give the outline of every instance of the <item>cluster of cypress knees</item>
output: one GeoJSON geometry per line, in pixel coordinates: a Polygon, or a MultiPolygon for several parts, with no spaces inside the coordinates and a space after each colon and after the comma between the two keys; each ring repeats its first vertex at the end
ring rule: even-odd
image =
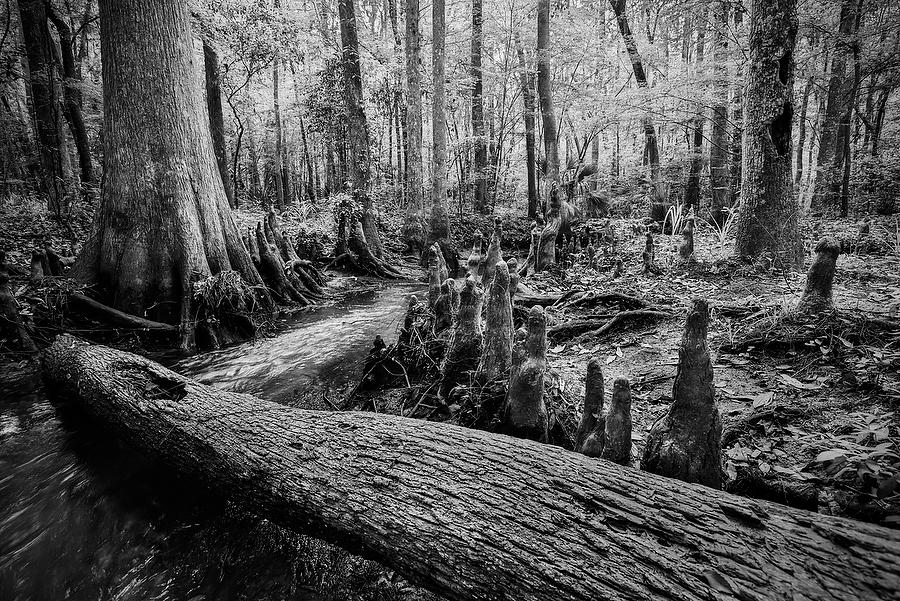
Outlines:
{"type": "MultiPolygon", "coordinates": [[[[544,396],[544,382],[547,371],[547,324],[542,306],[531,306],[521,328],[513,330],[513,302],[520,281],[517,259],[502,260],[502,225],[496,217],[488,249],[482,254],[478,240],[467,263],[467,276],[461,287],[450,277],[437,244],[429,249],[429,284],[427,309],[433,333],[451,332],[440,367],[439,396],[445,400],[453,398],[457,388],[487,387],[492,383],[506,383],[499,430],[509,435],[549,443],[551,422],[544,396]]],[[[710,308],[705,300],[694,298],[687,313],[670,407],[651,427],[639,466],[646,471],[718,488],[723,486],[721,459],[722,424],[716,400],[712,362],[707,341],[710,308]]],[[[632,463],[631,387],[625,377],[615,378],[609,408],[604,412],[604,379],[600,359],[592,358],[587,365],[583,413],[573,440],[575,450],[588,456],[603,458],[626,466],[632,463]]],[[[832,240],[824,239],[819,243],[798,310],[805,311],[812,305],[819,309],[831,307],[831,288],[837,254],[832,240]]],[[[414,296],[401,335],[401,343],[409,344],[412,316],[426,312],[414,296]]],[[[686,226],[685,245],[689,244],[692,227],[686,226]]],[[[681,255],[690,255],[694,249],[689,247],[681,255]]]]}
{"type": "MultiPolygon", "coordinates": [[[[440,370],[438,395],[445,400],[454,398],[457,388],[468,389],[484,387],[494,382],[507,383],[500,419],[500,431],[518,437],[548,443],[551,424],[543,386],[547,371],[547,327],[544,309],[536,304],[527,311],[523,327],[513,330],[513,302],[520,279],[515,258],[504,261],[501,252],[502,226],[496,218],[489,246],[483,255],[474,250],[469,258],[467,276],[461,287],[448,273],[438,246],[429,249],[429,275],[428,308],[434,333],[450,331],[440,370]]],[[[682,339],[671,407],[653,426],[648,437],[640,468],[656,473],[718,488],[722,487],[721,451],[721,421],[715,397],[712,363],[707,343],[709,312],[707,301],[697,299],[690,306],[682,339]]],[[[626,466],[632,463],[631,389],[627,378],[615,378],[609,409],[604,412],[604,379],[599,358],[588,362],[583,414],[574,437],[574,449],[590,457],[600,457],[626,466]]],[[[399,342],[409,343],[412,315],[425,311],[413,296],[399,342]]]]}

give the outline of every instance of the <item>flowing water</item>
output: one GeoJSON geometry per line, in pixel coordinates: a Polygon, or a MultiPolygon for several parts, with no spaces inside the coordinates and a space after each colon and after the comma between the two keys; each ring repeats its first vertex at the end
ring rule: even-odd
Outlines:
{"type": "MultiPolygon", "coordinates": [[[[0,378],[0,601],[14,601],[119,599],[123,600],[288,599],[343,598],[372,586],[381,569],[329,546],[283,530],[247,514],[192,483],[182,481],[79,420],[78,415],[63,415],[50,403],[32,373],[0,378]]],[[[286,403],[310,393],[337,394],[360,375],[361,366],[376,334],[395,336],[410,294],[422,287],[418,284],[396,284],[377,290],[349,295],[342,303],[296,316],[279,325],[277,335],[183,360],[172,368],[212,385],[286,403]]],[[[380,593],[354,598],[385,597],[380,593]]]]}

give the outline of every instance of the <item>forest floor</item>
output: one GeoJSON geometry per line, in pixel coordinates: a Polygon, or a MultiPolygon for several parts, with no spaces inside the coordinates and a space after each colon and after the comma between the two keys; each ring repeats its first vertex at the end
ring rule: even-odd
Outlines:
{"type": "MultiPolygon", "coordinates": [[[[678,236],[657,235],[656,263],[665,271],[659,275],[640,273],[644,239],[634,221],[613,220],[619,254],[625,262],[622,277],[612,279],[612,249],[594,270],[580,256],[565,273],[533,275],[524,282],[536,292],[565,292],[572,289],[627,293],[673,315],[669,319],[629,322],[598,337],[590,332],[572,338],[550,337],[548,362],[561,376],[561,386],[570,387],[569,406],[561,408],[573,423],[580,416],[587,362],[593,355],[602,359],[608,392],[615,377],[624,376],[631,382],[635,466],[639,465],[646,433],[669,406],[685,316],[692,297],[707,299],[711,309],[709,336],[719,408],[723,422],[723,448],[728,489],[900,528],[900,336],[866,327],[867,318],[900,321],[900,236],[895,219],[872,218],[868,234],[859,235],[860,223],[850,219],[811,223],[805,237],[809,258],[814,241],[825,235],[836,236],[848,253],[840,255],[834,286],[835,313],[809,325],[805,343],[781,344],[769,326],[797,304],[805,284],[805,274],[752,269],[729,262],[733,241],[721,239],[714,229],[699,219],[695,239],[695,261],[684,265],[677,261],[678,236]],[[741,348],[741,343],[762,333],[757,343],[741,348]]],[[[585,317],[591,310],[548,307],[548,327],[585,317]]]]}

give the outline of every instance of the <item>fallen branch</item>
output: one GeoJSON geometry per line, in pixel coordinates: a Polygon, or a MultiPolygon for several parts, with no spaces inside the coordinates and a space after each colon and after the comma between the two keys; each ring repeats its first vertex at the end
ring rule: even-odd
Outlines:
{"type": "Polygon", "coordinates": [[[178,330],[177,326],[150,320],[115,309],[79,293],[73,293],[70,297],[69,303],[81,312],[95,317],[105,322],[118,327],[151,332],[158,332],[164,334],[175,334],[178,330]]]}
{"type": "Polygon", "coordinates": [[[450,425],[381,414],[301,410],[200,384],[138,356],[60,336],[43,357],[43,374],[56,401],[69,399],[126,441],[184,474],[196,477],[275,523],[312,534],[379,561],[414,582],[450,600],[511,599],[526,601],[617,599],[815,599],[820,600],[897,599],[900,588],[900,533],[889,529],[744,498],[593,459],[555,447],[450,425]]]}

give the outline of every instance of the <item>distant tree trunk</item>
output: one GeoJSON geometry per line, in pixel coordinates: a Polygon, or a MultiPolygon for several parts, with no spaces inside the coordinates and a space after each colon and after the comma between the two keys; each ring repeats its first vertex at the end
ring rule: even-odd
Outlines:
{"type": "Polygon", "coordinates": [[[728,95],[727,63],[728,23],[729,4],[725,1],[718,1],[714,7],[714,34],[713,63],[720,73],[714,74],[714,104],[712,112],[712,130],[710,142],[710,160],[711,218],[716,225],[721,226],[727,221],[726,210],[730,205],[728,173],[728,151],[726,138],[728,117],[727,109],[728,95]]]}
{"type": "Polygon", "coordinates": [[[484,119],[483,92],[482,50],[483,34],[483,9],[482,0],[472,0],[471,72],[472,82],[471,114],[474,143],[474,210],[479,213],[488,213],[490,208],[488,194],[488,175],[487,170],[488,158],[484,119]]]}
{"type": "Polygon", "coordinates": [[[96,231],[81,253],[76,270],[83,280],[94,284],[110,305],[127,313],[169,323],[181,323],[184,348],[193,348],[193,282],[229,270],[236,271],[250,287],[264,284],[246,249],[228,207],[206,121],[194,49],[188,0],[100,0],[101,46],[103,61],[104,126],[104,179],[96,231]]]}
{"type": "MultiPolygon", "coordinates": [[[[351,193],[361,212],[360,218],[364,239],[355,242],[365,245],[378,260],[383,256],[382,244],[376,227],[372,199],[370,193],[370,157],[367,122],[363,107],[363,94],[358,40],[354,5],[352,0],[338,0],[339,11],[345,99],[348,113],[348,134],[350,151],[349,168],[352,188],[351,193]]],[[[352,237],[354,228],[352,222],[356,216],[345,216],[350,221],[346,235],[352,237]]],[[[346,238],[337,242],[339,246],[347,242],[346,238]]]]}
{"type": "Polygon", "coordinates": [[[560,163],[557,140],[558,134],[552,99],[550,60],[549,50],[550,44],[550,0],[538,0],[537,31],[537,88],[542,119],[546,166],[544,170],[544,178],[551,182],[559,182],[560,163]]]}
{"type": "Polygon", "coordinates": [[[692,124],[690,128],[690,134],[691,152],[687,184],[684,196],[684,208],[687,209],[699,207],[700,184],[700,174],[702,167],[702,160],[703,132],[704,118],[699,115],[692,119],[692,124]]]}
{"type": "Polygon", "coordinates": [[[438,243],[442,251],[450,273],[456,273],[459,266],[458,253],[450,239],[450,225],[446,186],[447,174],[447,139],[445,75],[445,43],[446,37],[445,0],[433,0],[432,9],[432,62],[433,84],[432,115],[432,137],[433,141],[432,164],[432,203],[428,231],[428,246],[438,243]]]}
{"type": "Polygon", "coordinates": [[[829,212],[836,211],[840,193],[844,159],[845,138],[849,133],[855,95],[854,79],[847,74],[847,64],[853,55],[853,47],[858,43],[855,39],[860,13],[859,0],[841,0],[839,29],[833,52],[824,119],[821,130],[816,167],[817,172],[814,186],[813,209],[829,212]]]}
{"type": "Polygon", "coordinates": [[[249,188],[252,201],[257,203],[261,200],[263,192],[261,186],[259,167],[259,160],[256,141],[255,131],[253,125],[254,117],[252,114],[248,119],[247,144],[248,149],[247,164],[247,175],[250,181],[249,188]]]}
{"type": "MultiPolygon", "coordinates": [[[[650,115],[646,113],[642,118],[642,126],[645,136],[645,156],[650,167],[653,192],[652,196],[651,217],[658,221],[662,221],[666,213],[665,200],[665,194],[661,177],[659,148],[655,125],[650,115]]],[[[626,11],[626,0],[609,0],[616,17],[619,30],[631,61],[635,80],[639,88],[648,88],[648,83],[642,61],[637,49],[635,40],[628,23],[626,11]]]]}
{"type": "Polygon", "coordinates": [[[517,35],[516,41],[520,72],[520,84],[522,88],[524,111],[525,137],[526,147],[526,171],[528,183],[528,218],[533,219],[538,215],[539,199],[537,186],[536,163],[535,134],[534,78],[533,73],[528,70],[524,50],[520,40],[517,35]]]}
{"type": "Polygon", "coordinates": [[[93,183],[93,168],[88,135],[85,124],[82,111],[81,76],[75,59],[72,34],[71,30],[65,20],[58,15],[53,8],[52,4],[47,3],[48,16],[58,32],[63,69],[65,114],[78,154],[81,178],[82,183],[93,183]]]}
{"type": "Polygon", "coordinates": [[[229,162],[228,151],[225,139],[225,130],[222,106],[219,66],[217,53],[211,45],[204,41],[203,45],[206,91],[206,99],[209,118],[209,124],[212,137],[213,147],[224,188],[230,207],[234,208],[238,206],[229,172],[229,162]]]}
{"type": "Polygon", "coordinates": [[[313,160],[309,150],[306,127],[302,115],[299,119],[300,130],[308,181],[307,188],[309,201],[317,203],[318,183],[315,176],[313,160]]]}
{"type": "Polygon", "coordinates": [[[425,248],[425,235],[422,221],[424,208],[423,197],[422,132],[422,98],[420,62],[420,44],[421,38],[419,29],[420,11],[419,0],[406,0],[406,45],[405,50],[406,62],[407,96],[406,128],[408,137],[407,158],[407,177],[405,183],[407,205],[403,233],[403,239],[409,251],[421,255],[425,248]]]}
{"type": "Polygon", "coordinates": [[[809,77],[804,87],[804,91],[802,97],[800,112],[798,122],[798,144],[796,152],[796,165],[794,182],[796,187],[801,187],[804,167],[803,164],[803,157],[806,135],[806,124],[808,104],[813,85],[813,78],[809,77]]]}
{"type": "Polygon", "coordinates": [[[42,191],[48,196],[48,209],[60,218],[68,213],[69,203],[74,193],[74,182],[65,130],[65,120],[60,106],[61,94],[58,73],[52,55],[52,40],[48,30],[46,4],[44,0],[19,0],[20,17],[29,69],[35,129],[40,150],[42,171],[41,183],[42,191]]]}
{"type": "MultiPolygon", "coordinates": [[[[742,185],[743,158],[743,127],[744,101],[743,97],[744,83],[744,71],[741,61],[742,49],[735,45],[734,55],[737,62],[734,84],[732,106],[732,116],[730,184],[731,202],[732,207],[737,205],[742,185]]],[[[743,8],[739,5],[734,5],[734,26],[736,30],[743,28],[743,8]]]]}
{"type": "Polygon", "coordinates": [[[764,255],[775,265],[787,269],[800,269],[803,264],[803,249],[799,229],[799,207],[793,192],[791,172],[791,130],[793,115],[794,51],[798,24],[795,0],[756,0],[751,16],[750,29],[749,73],[747,80],[747,97],[744,122],[744,155],[745,165],[741,196],[741,207],[737,225],[735,250],[738,257],[758,258],[764,255]]]}
{"type": "MultiPolygon", "coordinates": [[[[273,104],[275,128],[274,160],[275,206],[280,210],[284,210],[286,203],[284,184],[282,168],[283,164],[283,135],[281,117],[279,91],[279,61],[277,57],[273,62],[273,72],[272,76],[273,90],[273,104]]],[[[275,4],[276,8],[280,3],[276,0],[275,4]]]]}

